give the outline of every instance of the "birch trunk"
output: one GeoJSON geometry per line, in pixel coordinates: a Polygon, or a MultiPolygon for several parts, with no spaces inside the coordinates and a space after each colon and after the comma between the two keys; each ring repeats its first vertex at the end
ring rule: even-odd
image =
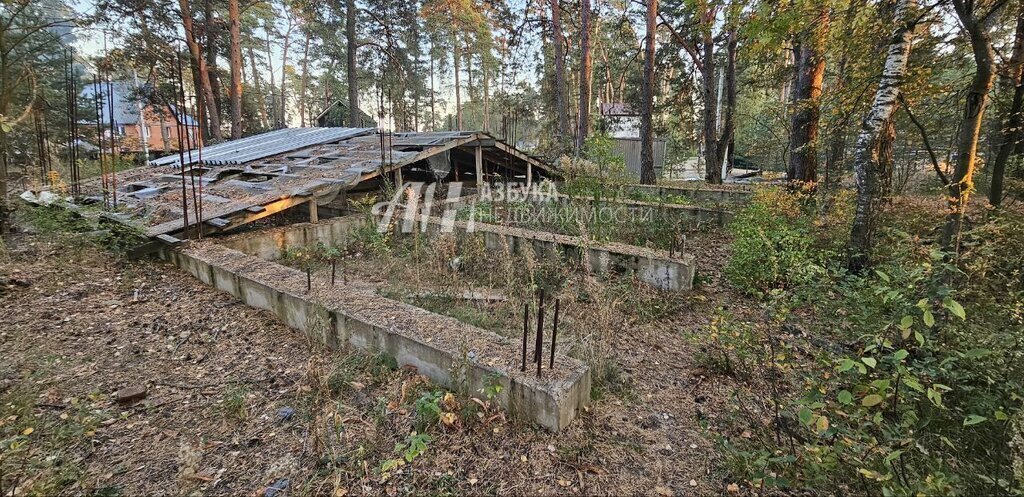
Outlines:
{"type": "Polygon", "coordinates": [[[849,247],[848,267],[852,272],[859,273],[867,266],[873,243],[873,236],[877,214],[879,181],[879,141],[885,124],[895,112],[901,83],[906,73],[914,25],[911,12],[916,6],[915,0],[900,0],[896,10],[897,26],[892,35],[881,77],[870,111],[864,120],[855,147],[854,165],[857,190],[856,207],[849,247]]]}

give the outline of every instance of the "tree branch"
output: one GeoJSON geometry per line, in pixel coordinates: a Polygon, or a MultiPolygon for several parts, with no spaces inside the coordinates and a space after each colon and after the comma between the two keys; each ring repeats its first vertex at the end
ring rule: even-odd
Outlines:
{"type": "Polygon", "coordinates": [[[945,188],[950,182],[942,171],[928,137],[925,129],[921,123],[917,120],[901,91],[898,95],[898,99],[911,121],[918,129],[921,135],[923,143],[930,157],[934,170],[945,188]]]}

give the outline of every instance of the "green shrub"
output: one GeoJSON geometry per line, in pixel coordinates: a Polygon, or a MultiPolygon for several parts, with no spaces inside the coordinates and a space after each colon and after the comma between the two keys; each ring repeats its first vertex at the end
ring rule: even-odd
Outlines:
{"type": "Polygon", "coordinates": [[[971,245],[956,262],[921,238],[890,230],[881,232],[878,243],[887,249],[871,272],[857,277],[837,269],[827,271],[797,293],[775,292],[801,311],[789,314],[782,328],[803,328],[808,341],[800,341],[800,349],[809,351],[803,363],[778,363],[772,358],[772,368],[799,368],[800,375],[773,380],[783,383],[768,391],[791,391],[772,400],[780,411],[774,435],[758,433],[752,440],[719,438],[731,472],[757,486],[788,490],[805,489],[841,494],[894,495],[971,495],[1020,494],[1024,490],[1013,469],[1021,464],[1010,443],[1014,428],[1011,420],[1019,416],[1024,388],[1024,354],[1020,350],[1024,298],[1018,271],[1010,270],[1022,257],[1019,252],[1004,251],[1024,243],[1020,220],[999,220],[974,229],[966,238],[971,245]]]}
{"type": "Polygon", "coordinates": [[[830,254],[817,251],[813,227],[813,207],[807,207],[808,199],[804,194],[790,192],[777,188],[757,190],[750,204],[739,212],[728,228],[735,237],[725,274],[730,282],[746,292],[757,295],[765,295],[772,289],[793,287],[810,281],[824,272],[823,264],[830,254]]]}

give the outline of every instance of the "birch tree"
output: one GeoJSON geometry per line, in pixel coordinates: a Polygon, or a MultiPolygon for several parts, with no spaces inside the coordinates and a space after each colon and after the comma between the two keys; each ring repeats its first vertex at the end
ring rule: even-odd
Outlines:
{"type": "Polygon", "coordinates": [[[850,255],[848,262],[849,269],[854,272],[860,272],[867,266],[872,246],[879,199],[879,145],[885,123],[890,120],[896,109],[901,84],[906,74],[915,23],[912,12],[916,7],[916,0],[900,0],[897,6],[897,25],[893,32],[878,87],[875,93],[872,106],[864,120],[855,147],[855,169],[857,192],[855,214],[849,246],[850,255]]]}

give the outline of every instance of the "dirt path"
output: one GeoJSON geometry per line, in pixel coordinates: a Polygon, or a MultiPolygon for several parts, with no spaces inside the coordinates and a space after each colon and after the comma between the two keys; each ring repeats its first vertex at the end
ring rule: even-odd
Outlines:
{"type": "Polygon", "coordinates": [[[17,280],[0,291],[0,356],[0,438],[21,444],[2,456],[3,495],[17,482],[19,496],[29,489],[46,494],[161,495],[187,493],[250,495],[285,477],[292,495],[432,493],[480,494],[631,493],[717,494],[725,490],[712,444],[700,425],[723,411],[729,387],[707,377],[694,362],[694,346],[687,336],[708,325],[708,311],[725,299],[713,286],[694,293],[672,322],[680,324],[624,330],[613,341],[626,388],[604,395],[566,431],[556,434],[502,420],[501,414],[463,398],[443,407],[457,415],[451,425],[440,423],[426,429],[432,439],[413,461],[382,472],[388,461],[402,459],[406,451],[396,449],[396,443],[405,444],[417,421],[417,399],[434,389],[411,371],[386,369],[363,355],[316,350],[299,334],[283,327],[267,313],[251,309],[162,263],[127,262],[95,248],[70,249],[38,237],[23,237],[10,243],[11,260],[0,263],[0,279],[17,280]],[[147,398],[132,404],[118,404],[115,392],[130,387],[145,387],[147,398]],[[279,411],[287,406],[296,410],[287,420],[279,420],[279,411]]]}

